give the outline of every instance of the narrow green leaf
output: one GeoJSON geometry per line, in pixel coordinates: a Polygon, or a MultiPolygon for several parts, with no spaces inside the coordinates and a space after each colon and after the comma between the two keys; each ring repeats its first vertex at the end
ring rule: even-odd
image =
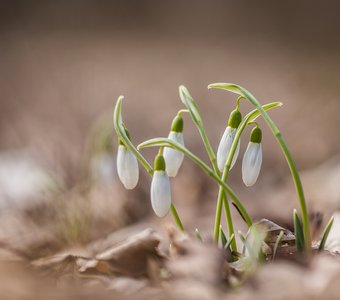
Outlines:
{"type": "Polygon", "coordinates": [[[230,248],[230,246],[232,242],[235,238],[235,236],[236,235],[232,234],[229,240],[224,247],[226,249],[230,248]]]}
{"type": "Polygon", "coordinates": [[[230,83],[214,83],[209,85],[208,84],[208,89],[213,89],[211,88],[219,89],[223,89],[234,93],[239,95],[244,96],[244,93],[243,95],[242,91],[238,85],[230,83]]]}
{"type": "Polygon", "coordinates": [[[309,225],[308,212],[307,206],[301,181],[295,162],[291,154],[287,145],[284,140],[282,135],[280,131],[276,125],[265,110],[261,106],[260,102],[246,89],[238,85],[230,83],[213,83],[208,86],[209,89],[214,88],[227,90],[245,98],[253,105],[259,110],[263,118],[271,130],[276,139],[280,145],[282,151],[285,157],[291,172],[292,178],[294,182],[297,194],[298,194],[300,207],[302,216],[302,220],[304,239],[304,244],[306,252],[310,254],[311,248],[311,238],[309,225]]]}
{"type": "Polygon", "coordinates": [[[120,96],[117,101],[115,107],[113,116],[113,120],[114,128],[118,136],[118,137],[124,144],[136,157],[151,176],[153,173],[153,168],[136,148],[132,143],[126,133],[123,122],[122,117],[121,111],[122,109],[122,101],[124,100],[124,96],[120,96]]]}
{"type": "Polygon", "coordinates": [[[196,102],[193,99],[189,92],[185,86],[181,85],[179,88],[179,92],[180,98],[182,102],[188,110],[193,120],[196,125],[199,125],[202,121],[196,102]]]}
{"type": "Polygon", "coordinates": [[[277,237],[274,247],[273,252],[272,260],[274,260],[276,256],[277,250],[281,242],[284,235],[284,231],[281,230],[278,236],[277,237]]]}
{"type": "MultiPolygon", "coordinates": [[[[256,120],[261,114],[258,109],[254,109],[254,110],[247,114],[244,119],[248,119],[248,122],[252,122],[256,120]]],[[[281,102],[273,102],[266,104],[261,107],[266,111],[271,110],[273,108],[280,107],[284,104],[281,102]]]]}
{"type": "Polygon", "coordinates": [[[155,138],[146,141],[137,146],[138,149],[146,147],[151,147],[158,146],[168,147],[172,148],[181,152],[195,163],[213,179],[220,185],[224,188],[226,192],[230,195],[232,199],[236,204],[244,217],[248,226],[252,226],[252,221],[249,215],[241,202],[236,195],[232,190],[229,185],[222,181],[220,177],[207,165],[203,161],[190,151],[184,147],[180,144],[172,140],[165,138],[155,138]]]}
{"type": "Polygon", "coordinates": [[[225,248],[225,246],[227,243],[228,242],[225,234],[223,230],[221,224],[220,226],[220,232],[222,247],[225,248]]]}
{"type": "Polygon", "coordinates": [[[324,250],[325,245],[329,234],[332,227],[334,221],[334,217],[332,216],[325,227],[323,232],[321,241],[319,246],[318,251],[320,251],[324,250]]]}
{"type": "Polygon", "coordinates": [[[297,212],[295,208],[294,210],[294,230],[296,241],[296,245],[298,252],[300,252],[302,253],[304,249],[304,238],[302,225],[297,212]]]}
{"type": "MultiPolygon", "coordinates": [[[[113,120],[114,128],[119,138],[130,151],[135,155],[138,160],[152,177],[154,171],[153,168],[144,157],[136,148],[131,142],[129,138],[126,133],[123,122],[121,113],[122,107],[122,102],[125,98],[122,96],[120,96],[117,101],[115,107],[113,115],[113,120]]],[[[180,218],[175,207],[173,203],[171,203],[171,212],[177,225],[181,231],[184,231],[184,228],[180,218]]]]}

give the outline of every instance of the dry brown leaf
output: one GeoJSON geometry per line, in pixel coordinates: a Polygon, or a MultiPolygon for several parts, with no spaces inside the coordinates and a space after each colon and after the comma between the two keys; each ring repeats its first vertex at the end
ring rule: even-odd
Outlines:
{"type": "Polygon", "coordinates": [[[295,241],[295,237],[293,233],[287,229],[282,227],[275,223],[267,219],[262,219],[254,225],[259,228],[265,232],[266,236],[264,240],[265,245],[262,247],[266,255],[270,258],[274,251],[275,244],[281,231],[284,233],[277,249],[276,256],[278,258],[288,258],[293,256],[296,252],[295,241]]]}
{"type": "Polygon", "coordinates": [[[100,261],[105,261],[109,263],[111,272],[121,275],[137,277],[142,276],[148,276],[148,261],[151,259],[161,262],[162,258],[157,250],[157,248],[160,242],[160,238],[153,229],[147,229],[142,232],[135,235],[131,236],[125,241],[97,255],[96,259],[100,261]]]}

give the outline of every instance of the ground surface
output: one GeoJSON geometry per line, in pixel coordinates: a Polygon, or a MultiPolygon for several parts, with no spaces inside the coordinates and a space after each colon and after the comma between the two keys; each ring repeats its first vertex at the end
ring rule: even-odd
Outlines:
{"type": "MultiPolygon", "coordinates": [[[[285,262],[263,266],[240,290],[228,290],[228,276],[220,273],[221,253],[209,244],[193,249],[192,257],[171,256],[167,260],[168,224],[173,222],[170,216],[161,220],[154,217],[150,209],[149,192],[150,177],[142,170],[139,188],[127,193],[117,180],[115,169],[116,138],[112,138],[111,116],[116,98],[122,93],[126,98],[122,112],[136,144],[153,136],[166,136],[173,116],[181,106],[177,89],[180,84],[186,85],[199,104],[212,144],[215,149],[226,124],[226,119],[233,106],[233,96],[225,93],[206,90],[208,83],[223,81],[235,82],[250,90],[261,102],[282,101],[285,106],[272,112],[272,116],[282,130],[300,169],[313,222],[315,239],[319,237],[318,222],[320,214],[326,220],[331,214],[340,209],[338,185],[340,160],[337,156],[340,147],[337,122],[339,108],[338,93],[340,67],[338,10],[336,1],[326,1],[312,6],[306,1],[288,1],[279,8],[270,1],[264,1],[263,7],[241,1],[237,4],[217,1],[208,7],[203,1],[194,4],[173,1],[163,5],[148,1],[142,3],[124,2],[95,4],[90,1],[26,3],[0,0],[0,138],[0,199],[1,291],[9,299],[37,299],[74,297],[106,299],[128,294],[152,298],[164,293],[170,298],[178,298],[178,291],[188,298],[237,297],[241,299],[256,295],[265,299],[315,298],[325,291],[337,295],[337,259],[329,256],[318,257],[307,267],[285,262]],[[157,232],[147,231],[146,256],[142,256],[141,274],[131,274],[131,265],[120,265],[105,251],[115,249],[129,237],[143,232],[149,227],[157,232]],[[153,250],[159,240],[162,254],[153,250]],[[98,267],[93,260],[103,256],[98,267]]],[[[264,164],[257,186],[246,190],[241,182],[240,158],[231,175],[230,182],[246,205],[254,219],[268,218],[288,228],[292,226],[292,209],[298,205],[287,167],[276,142],[264,125],[264,164]]],[[[211,238],[217,190],[213,183],[186,160],[178,177],[172,182],[173,200],[180,212],[189,235],[198,227],[207,243],[211,238]]],[[[189,118],[185,118],[185,139],[187,147],[206,159],[199,137],[189,118]]],[[[236,226],[245,232],[246,228],[234,210],[236,226]]],[[[154,152],[149,150],[144,152],[151,162],[154,152]]],[[[246,135],[242,141],[241,154],[247,145],[246,135]]],[[[245,114],[251,107],[242,103],[241,108],[245,114]]]]}

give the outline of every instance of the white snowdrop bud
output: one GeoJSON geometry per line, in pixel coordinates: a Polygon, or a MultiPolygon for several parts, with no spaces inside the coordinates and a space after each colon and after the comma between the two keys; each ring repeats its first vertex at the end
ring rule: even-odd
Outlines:
{"type": "Polygon", "coordinates": [[[158,217],[163,217],[167,215],[170,209],[171,203],[171,196],[170,181],[168,176],[165,170],[165,162],[164,157],[160,154],[158,154],[155,159],[154,168],[154,172],[151,185],[151,204],[153,209],[155,213],[158,217]]]}
{"type": "MultiPolygon", "coordinates": [[[[228,122],[228,125],[224,132],[219,144],[217,152],[217,162],[219,170],[222,172],[224,168],[229,154],[231,149],[232,144],[234,140],[237,129],[242,119],[241,113],[237,110],[235,110],[231,112],[228,122]]],[[[239,153],[240,145],[240,141],[239,139],[231,164],[230,169],[233,167],[237,159],[239,153]]]]}
{"type": "MultiPolygon", "coordinates": [[[[163,151],[163,155],[165,160],[166,166],[166,170],[167,174],[171,177],[175,177],[176,176],[184,158],[184,154],[177,150],[167,147],[165,147],[163,151]]],[[[183,129],[183,120],[181,116],[180,115],[175,117],[172,123],[171,130],[168,137],[169,139],[174,141],[184,146],[183,129]]]]}
{"type": "Polygon", "coordinates": [[[243,158],[242,165],[242,179],[246,186],[250,186],[254,185],[259,175],[262,163],[262,146],[261,148],[262,133],[261,128],[255,127],[252,131],[250,140],[243,158]]]}
{"type": "Polygon", "coordinates": [[[123,184],[126,189],[133,189],[137,185],[139,177],[139,171],[137,159],[133,153],[123,145],[119,145],[117,157],[117,168],[118,176],[120,180],[123,184]]]}

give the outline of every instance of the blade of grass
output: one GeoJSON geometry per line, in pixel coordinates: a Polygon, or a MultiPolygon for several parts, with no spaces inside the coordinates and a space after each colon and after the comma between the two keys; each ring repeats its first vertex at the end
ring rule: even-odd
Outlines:
{"type": "Polygon", "coordinates": [[[222,228],[222,225],[220,225],[220,234],[222,246],[222,248],[225,248],[225,244],[226,245],[228,241],[222,228]]]}
{"type": "Polygon", "coordinates": [[[319,246],[318,251],[320,251],[324,250],[324,249],[328,236],[333,225],[334,220],[334,216],[332,216],[325,227],[323,232],[321,241],[319,246]]]}
{"type": "Polygon", "coordinates": [[[277,237],[274,247],[273,252],[272,260],[274,260],[276,256],[277,251],[280,244],[284,235],[284,231],[283,233],[282,229],[277,237]]]}
{"type": "Polygon", "coordinates": [[[302,225],[297,212],[295,208],[294,211],[294,230],[296,241],[296,247],[298,252],[302,253],[304,249],[304,238],[302,225]]]}

